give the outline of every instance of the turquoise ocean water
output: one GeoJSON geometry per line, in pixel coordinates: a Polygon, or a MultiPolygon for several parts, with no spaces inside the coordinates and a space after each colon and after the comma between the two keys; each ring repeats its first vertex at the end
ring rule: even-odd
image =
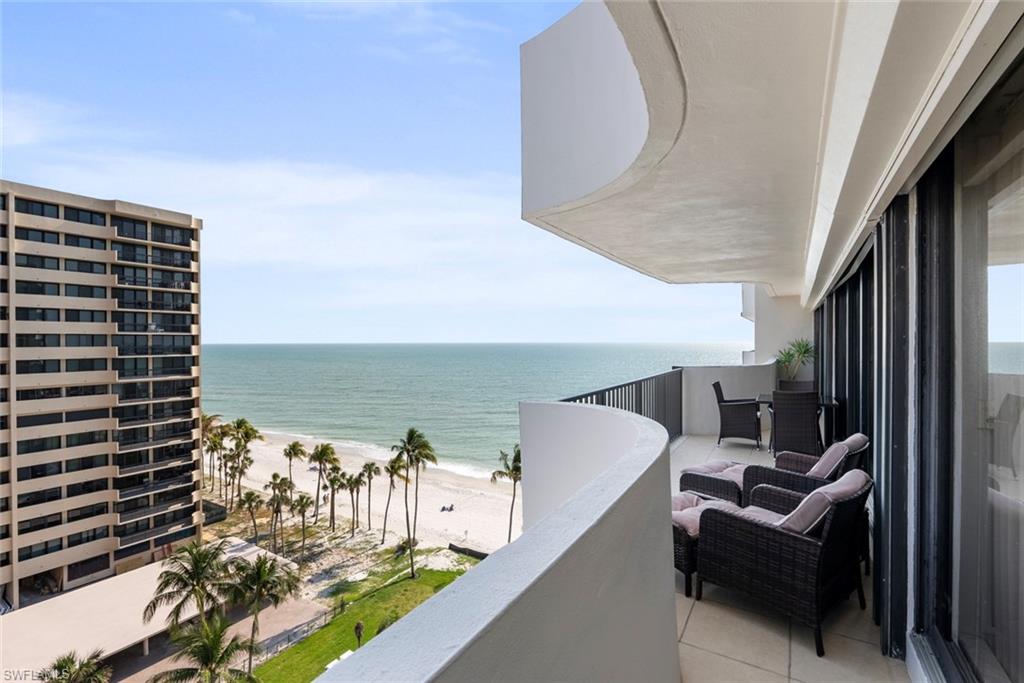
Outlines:
{"type": "Polygon", "coordinates": [[[407,344],[281,345],[205,345],[202,350],[203,411],[221,414],[227,419],[246,417],[263,430],[391,447],[411,425],[423,430],[437,449],[441,462],[454,470],[479,475],[494,469],[499,449],[510,450],[518,439],[517,402],[526,399],[558,399],[670,369],[674,365],[740,364],[743,344],[407,344]]]}

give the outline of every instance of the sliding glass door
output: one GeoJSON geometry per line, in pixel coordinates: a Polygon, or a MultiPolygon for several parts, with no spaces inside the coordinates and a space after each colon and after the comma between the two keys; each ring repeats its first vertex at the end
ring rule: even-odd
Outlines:
{"type": "Polygon", "coordinates": [[[1024,257],[1024,68],[1019,63],[984,100],[954,140],[955,177],[956,275],[956,379],[954,409],[953,520],[951,635],[981,680],[1024,683],[1024,515],[1024,257]]]}

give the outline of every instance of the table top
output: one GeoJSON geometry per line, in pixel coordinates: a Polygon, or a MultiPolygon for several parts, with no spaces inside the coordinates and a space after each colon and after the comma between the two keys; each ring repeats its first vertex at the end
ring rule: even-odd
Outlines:
{"type": "MultiPolygon", "coordinates": [[[[819,396],[818,401],[818,405],[821,407],[834,407],[838,406],[838,400],[831,396],[819,396]]],[[[773,401],[773,397],[772,393],[760,393],[757,398],[758,403],[766,405],[771,405],[773,401]]]]}

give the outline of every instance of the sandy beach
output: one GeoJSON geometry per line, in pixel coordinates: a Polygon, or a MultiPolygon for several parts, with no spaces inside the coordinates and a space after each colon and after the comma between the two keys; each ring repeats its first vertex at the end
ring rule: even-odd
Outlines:
{"type": "MultiPolygon", "coordinates": [[[[420,473],[418,537],[424,547],[444,546],[453,543],[491,553],[506,543],[512,487],[506,480],[492,483],[487,479],[472,477],[429,466],[420,473]],[[441,512],[441,506],[454,505],[454,512],[441,512]]],[[[325,441],[281,433],[263,432],[265,440],[252,442],[250,446],[253,464],[243,479],[244,486],[261,491],[274,472],[288,476],[288,462],[282,454],[286,444],[299,440],[308,451],[325,441]]],[[[391,454],[384,448],[347,442],[332,442],[339,457],[342,469],[351,473],[358,471],[367,460],[375,460],[382,467],[391,454]]],[[[388,491],[388,478],[383,474],[372,481],[372,529],[381,530],[388,491]]],[[[405,534],[403,484],[397,481],[388,517],[388,533],[405,534]]],[[[317,474],[308,463],[296,461],[293,466],[293,478],[298,489],[313,494],[317,481],[317,474]]],[[[347,520],[351,512],[348,492],[339,492],[336,497],[337,513],[347,520]]],[[[513,541],[521,530],[520,490],[517,495],[513,524],[513,541]]],[[[360,519],[365,529],[367,491],[364,487],[360,497],[360,519]]],[[[410,509],[413,503],[412,482],[410,488],[410,509]]]]}

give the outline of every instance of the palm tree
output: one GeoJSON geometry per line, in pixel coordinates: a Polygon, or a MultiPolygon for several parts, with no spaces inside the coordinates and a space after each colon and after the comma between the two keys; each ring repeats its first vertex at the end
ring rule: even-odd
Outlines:
{"type": "Polygon", "coordinates": [[[339,464],[339,460],[331,443],[323,443],[317,445],[308,457],[309,462],[316,465],[318,469],[318,476],[316,488],[314,507],[314,525],[318,522],[320,502],[320,493],[324,478],[330,466],[339,464]]]}
{"type": "Polygon", "coordinates": [[[408,468],[415,469],[415,479],[414,508],[412,526],[412,538],[416,539],[416,534],[418,515],[418,485],[420,469],[426,467],[427,463],[437,464],[437,459],[433,447],[422,432],[415,428],[408,428],[406,437],[397,445],[392,447],[392,450],[402,454],[408,462],[408,468]]]}
{"type": "Polygon", "coordinates": [[[291,508],[292,514],[299,514],[301,521],[301,547],[300,558],[303,563],[305,559],[306,523],[306,516],[315,503],[312,498],[308,493],[302,492],[294,498],[291,504],[291,508]]]}
{"type": "Polygon", "coordinates": [[[355,497],[359,484],[357,477],[344,473],[341,474],[344,486],[350,494],[350,501],[352,509],[351,522],[351,536],[354,537],[356,525],[356,499],[355,497]]]}
{"type": "Polygon", "coordinates": [[[172,605],[171,610],[167,618],[168,624],[177,625],[187,607],[194,604],[201,621],[205,619],[206,611],[228,592],[230,582],[227,577],[224,556],[228,541],[223,540],[205,545],[195,541],[179,548],[162,563],[164,567],[159,576],[155,594],[144,610],[144,621],[149,622],[161,606],[172,605]]]}
{"type": "Polygon", "coordinates": [[[252,465],[254,461],[250,454],[250,449],[246,446],[240,450],[235,466],[235,473],[236,495],[240,500],[242,493],[242,479],[252,465]]]}
{"type": "Polygon", "coordinates": [[[149,683],[217,683],[233,681],[257,682],[256,678],[246,671],[232,667],[232,663],[243,652],[253,650],[252,642],[234,635],[229,637],[228,630],[230,625],[227,619],[218,613],[207,619],[201,619],[184,628],[172,628],[171,639],[179,651],[172,657],[176,661],[189,661],[193,666],[161,672],[149,679],[149,683]]]}
{"type": "Polygon", "coordinates": [[[335,503],[336,493],[346,486],[345,475],[338,465],[332,465],[326,480],[326,484],[329,490],[330,496],[330,503],[329,525],[332,532],[336,529],[336,507],[335,503]]]}
{"type": "Polygon", "coordinates": [[[385,543],[388,514],[392,493],[395,488],[395,480],[397,479],[408,482],[403,472],[404,468],[404,459],[400,456],[395,456],[384,466],[384,473],[388,474],[389,482],[388,496],[385,511],[383,526],[381,545],[385,543]]]}
{"type": "Polygon", "coordinates": [[[266,602],[276,608],[284,601],[298,592],[299,584],[298,574],[286,565],[279,563],[277,559],[262,554],[251,561],[245,558],[238,558],[229,563],[232,580],[231,601],[246,608],[253,618],[249,642],[248,671],[251,675],[253,656],[255,652],[259,628],[259,613],[266,602]]]}
{"type": "Polygon", "coordinates": [[[511,539],[513,519],[513,513],[516,496],[516,492],[517,486],[521,479],[521,451],[519,443],[515,444],[512,457],[510,462],[509,456],[505,451],[500,451],[500,458],[501,468],[492,472],[491,477],[492,484],[499,479],[506,479],[512,482],[513,488],[513,493],[509,519],[508,543],[511,539]]]}
{"type": "Polygon", "coordinates": [[[45,669],[39,672],[40,679],[44,681],[60,681],[64,683],[106,683],[110,681],[113,673],[112,668],[102,663],[103,651],[98,649],[80,659],[75,651],[68,652],[60,656],[45,669]]]}
{"type": "Polygon", "coordinates": [[[224,434],[219,428],[213,430],[205,437],[204,444],[205,449],[209,457],[209,468],[210,488],[212,492],[215,485],[214,468],[215,455],[218,459],[224,451],[224,434]]]}
{"type": "Polygon", "coordinates": [[[259,432],[257,428],[244,418],[240,418],[235,420],[231,423],[229,428],[231,437],[235,442],[248,446],[253,440],[264,440],[264,436],[259,432]]]}
{"type": "Polygon", "coordinates": [[[362,487],[365,485],[366,481],[364,473],[362,470],[353,475],[353,482],[355,486],[355,503],[353,511],[355,519],[356,526],[360,526],[359,504],[359,500],[362,487]]]}
{"type": "Polygon", "coordinates": [[[222,416],[219,414],[212,414],[212,415],[201,412],[201,438],[205,441],[210,435],[218,430],[218,424],[222,416]]]}
{"type": "Polygon", "coordinates": [[[414,559],[415,531],[410,520],[409,499],[409,470],[415,466],[418,470],[422,451],[429,451],[432,455],[432,447],[420,431],[414,428],[408,428],[406,437],[400,440],[399,444],[392,446],[392,450],[404,459],[405,479],[404,493],[407,534],[407,541],[410,564],[410,578],[416,578],[414,559]]]}
{"type": "Polygon", "coordinates": [[[298,441],[293,441],[284,448],[283,455],[288,461],[288,478],[294,482],[292,467],[294,460],[302,461],[307,457],[307,453],[303,445],[298,441]]]}
{"type": "Polygon", "coordinates": [[[255,491],[245,491],[239,501],[240,505],[248,511],[252,522],[254,534],[254,544],[259,546],[259,540],[258,529],[256,519],[256,511],[260,509],[263,505],[263,500],[255,491]]]}
{"type": "Polygon", "coordinates": [[[275,472],[268,483],[264,485],[264,490],[269,492],[268,506],[271,511],[270,531],[272,542],[272,550],[276,552],[278,531],[280,533],[282,548],[284,544],[282,509],[283,505],[291,496],[291,491],[294,487],[290,479],[275,472]]]}
{"type": "Polygon", "coordinates": [[[369,461],[363,464],[361,472],[365,479],[367,488],[367,528],[372,529],[371,506],[372,484],[373,478],[381,474],[381,469],[377,463],[373,461],[369,461]]]}

